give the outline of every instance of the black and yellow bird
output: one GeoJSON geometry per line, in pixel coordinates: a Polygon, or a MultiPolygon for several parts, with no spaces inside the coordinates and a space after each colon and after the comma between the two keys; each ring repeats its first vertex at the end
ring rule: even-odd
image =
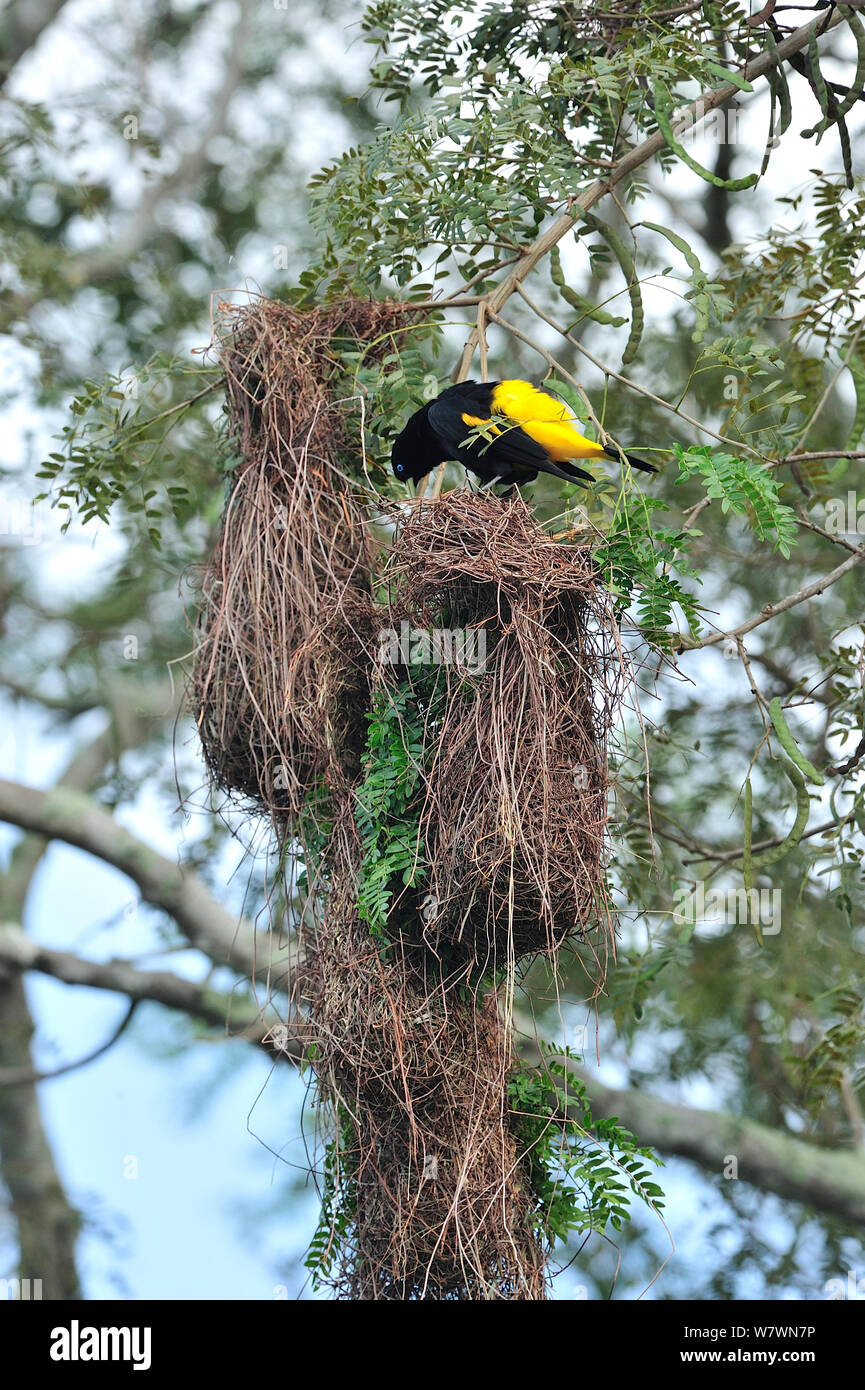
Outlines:
{"type": "MultiPolygon", "coordinates": [[[[523,379],[489,382],[465,381],[449,388],[413,414],[393,444],[392,468],[399,480],[418,482],[444,461],[458,461],[487,484],[519,485],[532,481],[542,472],[584,486],[595,480],[592,474],[573,463],[575,459],[619,458],[618,452],[586,438],[577,430],[578,422],[567,406],[523,379]],[[472,427],[484,427],[488,437],[478,434],[471,438],[472,427]]],[[[653,474],[657,468],[632,454],[624,454],[630,466],[653,474]]]]}

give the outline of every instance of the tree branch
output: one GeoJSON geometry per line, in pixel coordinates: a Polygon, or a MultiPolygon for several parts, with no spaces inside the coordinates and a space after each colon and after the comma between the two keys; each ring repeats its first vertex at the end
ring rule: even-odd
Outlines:
{"type": "Polygon", "coordinates": [[[257,938],[253,925],[247,921],[238,922],[209,891],[195,873],[158,853],[125,829],[87,797],[62,786],[44,792],[0,778],[0,819],[48,839],[57,839],[90,853],[127,875],[137,885],[145,901],[170,913],[189,942],[216,962],[230,965],[251,980],[264,971],[269,975],[271,962],[257,960],[257,938]]]}
{"type": "MultiPolygon", "coordinates": [[[[475,350],[484,340],[484,323],[489,320],[495,321],[504,306],[542,259],[572,230],[579,219],[579,211],[588,211],[630,174],[666,147],[665,139],[659,130],[628,151],[615,164],[605,179],[597,180],[581,193],[569,201],[567,211],[559,215],[523,254],[507,276],[478,299],[476,322],[469,334],[451,378],[455,382],[464,381],[468,375],[475,350]]],[[[745,65],[743,75],[749,82],[765,74],[808,45],[817,20],[796,30],[774,48],[763,52],[745,65]]],[[[676,133],[697,128],[711,112],[736,96],[740,88],[730,82],[718,88],[707,90],[692,102],[672,126],[676,133]]],[[[445,464],[440,464],[436,470],[431,496],[436,498],[443,483],[445,464]]],[[[843,15],[836,11],[820,30],[821,34],[843,23],[843,15]]],[[[418,496],[426,492],[428,474],[417,483],[418,496]]],[[[741,445],[750,452],[755,452],[750,446],[741,445]]]]}
{"type": "MultiPolygon", "coordinates": [[[[120,682],[103,688],[101,695],[88,702],[88,708],[103,706],[111,720],[105,729],[75,752],[59,780],[58,786],[82,792],[89,791],[106,769],[124,750],[143,745],[152,734],[156,719],[160,724],[176,715],[180,706],[180,692],[166,684],[144,684],[120,682]]],[[[0,894],[0,914],[10,918],[23,918],[29,888],[46,846],[45,839],[32,834],[24,838],[14,848],[0,894]]],[[[27,698],[40,699],[35,694],[27,698]]]]}
{"type": "Polygon", "coordinates": [[[0,1087],[29,1086],[64,1075],[88,1065],[109,1051],[125,1032],[133,1017],[137,1006],[137,1000],[131,1000],[120,1022],[112,1031],[108,1038],[85,1056],[70,1062],[64,1063],[49,1071],[44,1071],[28,1066],[8,1068],[0,1068],[0,1087]]]}
{"type": "Polygon", "coordinates": [[[608,1088],[582,1069],[573,1069],[587,1085],[593,1115],[604,1117],[616,1116],[648,1146],[692,1160],[720,1179],[730,1156],[736,1159],[739,1179],[757,1187],[865,1226],[865,1170],[860,1153],[821,1148],[742,1116],[722,1112],[696,1109],[660,1099],[641,1092],[608,1088]]]}
{"type": "MultiPolygon", "coordinates": [[[[19,1255],[17,1272],[21,1278],[41,1281],[42,1297],[47,1300],[75,1300],[82,1297],[76,1263],[76,1241],[82,1218],[67,1197],[42,1121],[38,1095],[33,1085],[25,1085],[0,1092],[0,1150],[3,1180],[9,1195],[9,1206],[17,1231],[19,1255]]],[[[19,973],[0,969],[0,1069],[12,1069],[31,1064],[30,1048],[34,1026],[19,973]]]]}
{"type": "MultiPolygon", "coordinates": [[[[233,994],[226,994],[166,971],[144,971],[123,961],[97,962],[83,959],[69,952],[50,949],[33,941],[15,925],[0,925],[0,965],[20,972],[34,970],[70,985],[97,989],[125,995],[134,1004],[146,1001],[157,1003],[221,1029],[233,1026],[229,1035],[259,1044],[271,1035],[276,1025],[263,1019],[261,1011],[254,1003],[233,994]]],[[[310,1038],[305,1038],[302,1023],[295,1021],[280,1052],[298,1063],[310,1038]]],[[[76,1061],[49,1074],[37,1073],[30,1079],[43,1080],[83,1064],[76,1061]]],[[[19,1077],[0,1072],[0,1085],[18,1084],[19,1077]]],[[[91,1061],[105,1050],[105,1045],[83,1061],[91,1061]]]]}
{"type": "MultiPolygon", "coordinates": [[[[667,143],[659,130],[621,156],[606,179],[596,181],[574,199],[565,213],[559,215],[550,226],[525,252],[518,263],[502,281],[481,298],[481,303],[490,315],[499,313],[507,301],[536,266],[574,227],[579,218],[579,211],[588,211],[630,174],[664,149],[667,143]]],[[[808,45],[817,20],[796,29],[773,50],[766,50],[745,66],[743,75],[750,83],[808,45]]],[[[731,82],[705,91],[687,108],[673,126],[674,132],[695,128],[715,109],[736,96],[739,89],[731,82]]],[[[477,323],[468,337],[453,377],[455,381],[463,380],[467,375],[480,336],[477,323]]],[[[843,15],[836,12],[825,27],[827,32],[843,22],[843,15]]]]}
{"type": "MultiPolygon", "coordinates": [[[[31,1042],[35,1029],[20,973],[0,970],[0,1069],[20,1080],[17,1089],[0,1091],[0,1152],[3,1172],[18,1233],[21,1276],[42,1279],[44,1297],[64,1299],[80,1297],[75,1245],[81,1218],[66,1195],[42,1120],[31,1053],[31,1042]]],[[[113,720],[107,729],[77,750],[61,777],[62,786],[88,789],[122,748],[145,741],[152,728],[152,715],[169,707],[163,691],[155,710],[113,695],[109,702],[113,720]]],[[[32,881],[47,842],[28,833],[14,847],[7,872],[0,880],[0,917],[23,914],[32,881]]]]}
{"type": "Polygon", "coordinates": [[[0,672],[0,687],[15,698],[36,704],[47,710],[60,713],[70,720],[104,703],[99,696],[51,695],[41,693],[16,675],[0,672]]]}
{"type": "MultiPolygon", "coordinates": [[[[531,299],[521,284],[517,291],[532,311],[552,327],[606,376],[618,381],[627,387],[655,403],[703,433],[727,445],[731,443],[729,438],[705,425],[679,407],[668,402],[635,381],[612,368],[593,355],[585,346],[531,299]]],[[[527,338],[514,326],[499,318],[497,321],[538,350],[538,345],[527,338]]],[[[735,446],[759,458],[758,451],[739,441],[735,446]]]]}
{"type": "Polygon", "coordinates": [[[695,641],[682,635],[674,645],[675,650],[697,650],[731,638],[736,639],[791,608],[823,592],[865,559],[865,546],[856,549],[849,558],[827,575],[774,604],[766,605],[758,614],[736,628],[720,632],[695,641]]]}

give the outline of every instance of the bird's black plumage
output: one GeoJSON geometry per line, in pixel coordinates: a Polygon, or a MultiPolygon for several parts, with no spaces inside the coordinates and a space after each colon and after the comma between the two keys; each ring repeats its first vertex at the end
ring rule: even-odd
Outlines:
{"type": "MultiPolygon", "coordinates": [[[[594,481],[593,475],[570,461],[551,459],[545,448],[516,423],[499,431],[491,441],[479,436],[469,439],[473,422],[485,421],[495,414],[494,393],[501,383],[469,380],[447,389],[412,415],[394,443],[392,453],[392,469],[400,480],[418,482],[443,462],[453,460],[461,463],[484,482],[517,485],[530,482],[543,472],[573,483],[585,484],[594,481]]],[[[627,454],[629,463],[650,472],[657,471],[652,465],[627,454]]],[[[618,459],[618,454],[598,446],[599,453],[618,459]]]]}

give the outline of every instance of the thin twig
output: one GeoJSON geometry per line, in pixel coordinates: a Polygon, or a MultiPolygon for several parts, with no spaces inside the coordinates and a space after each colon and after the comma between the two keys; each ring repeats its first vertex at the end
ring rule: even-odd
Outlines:
{"type": "Polygon", "coordinates": [[[774,604],[765,605],[761,612],[736,628],[720,632],[696,641],[681,635],[676,650],[696,650],[716,644],[727,639],[736,639],[791,608],[823,592],[865,559],[865,546],[854,549],[851,557],[827,575],[774,604]]]}
{"type": "Polygon", "coordinates": [[[734,441],[705,425],[676,406],[665,400],[638,383],[604,363],[593,354],[530,298],[523,286],[519,285],[517,291],[537,316],[543,319],[605,375],[619,382],[677,416],[702,432],[728,445],[733,444],[738,448],[750,453],[757,457],[761,457],[758,451],[741,441],[734,441]]]}
{"type": "Polygon", "coordinates": [[[84,1067],[109,1051],[122,1036],[132,1019],[140,1000],[132,999],[120,1021],[107,1040],[81,1058],[63,1064],[51,1070],[43,1071],[30,1067],[24,1067],[0,1069],[0,1086],[9,1087],[34,1084],[53,1079],[84,1067]]]}

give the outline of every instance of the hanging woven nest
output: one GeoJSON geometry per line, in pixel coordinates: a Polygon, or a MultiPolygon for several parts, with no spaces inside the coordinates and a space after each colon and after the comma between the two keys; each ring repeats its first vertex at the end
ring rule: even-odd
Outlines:
{"type": "Polygon", "coordinates": [[[355,909],[357,871],[333,845],[326,855],[332,870],[322,923],[309,944],[301,992],[315,1024],[314,1068],[320,1098],[328,1101],[340,1142],[332,1152],[327,1206],[338,1225],[331,1242],[334,1253],[325,1279],[341,1297],[357,1300],[539,1300],[547,1297],[544,1251],[532,1223],[534,1205],[521,1146],[511,1126],[507,1084],[513,1064],[509,1031],[500,1019],[496,994],[462,996],[447,986],[425,950],[381,952],[355,909]]]}
{"type": "Polygon", "coordinates": [[[222,790],[241,795],[269,813],[296,817],[310,788],[322,782],[341,785],[355,775],[363,746],[375,615],[371,594],[371,556],[365,520],[353,478],[343,468],[351,443],[357,402],[342,399],[333,343],[364,342],[372,358],[388,344],[387,330],[406,317],[403,305],[378,301],[346,301],[334,307],[303,312],[280,302],[257,300],[229,313],[218,345],[226,375],[230,432],[242,460],[231,478],[218,541],[201,579],[191,701],[211,779],[222,790]]]}
{"type": "Polygon", "coordinates": [[[444,699],[437,703],[420,833],[430,870],[423,911],[425,940],[436,949],[449,942],[483,966],[499,966],[539,951],[547,951],[607,920],[604,872],[608,801],[607,735],[622,694],[623,679],[616,623],[588,549],[564,545],[547,535],[520,497],[504,502],[460,490],[414,508],[399,530],[389,568],[392,590],[392,624],[407,620],[413,628],[467,633],[460,647],[473,653],[472,665],[443,664],[444,699]]]}

